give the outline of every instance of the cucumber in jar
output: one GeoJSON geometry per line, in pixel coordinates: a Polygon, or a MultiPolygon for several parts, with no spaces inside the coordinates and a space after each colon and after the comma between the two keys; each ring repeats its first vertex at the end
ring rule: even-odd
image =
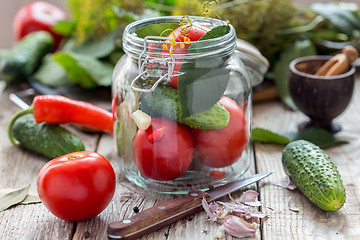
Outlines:
{"type": "Polygon", "coordinates": [[[207,110],[199,113],[197,113],[185,118],[182,117],[182,112],[181,103],[178,94],[177,90],[169,86],[165,85],[160,85],[151,93],[143,93],[141,96],[141,102],[140,109],[144,112],[152,116],[159,116],[174,120],[182,124],[184,124],[192,128],[207,130],[212,130],[221,129],[227,126],[229,121],[230,115],[224,106],[219,103],[217,103],[207,110]]]}

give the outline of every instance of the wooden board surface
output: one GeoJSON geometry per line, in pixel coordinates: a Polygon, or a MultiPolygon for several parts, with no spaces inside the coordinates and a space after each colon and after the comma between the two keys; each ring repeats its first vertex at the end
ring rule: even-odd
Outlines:
{"type": "MultiPolygon", "coordinates": [[[[106,230],[108,223],[130,217],[136,213],[132,209],[137,206],[140,211],[156,204],[177,197],[173,195],[163,195],[149,192],[138,187],[126,180],[119,170],[119,164],[115,159],[115,150],[112,136],[105,134],[86,134],[76,129],[70,128],[83,140],[87,150],[97,151],[106,157],[111,163],[115,170],[117,179],[116,191],[112,201],[106,209],[95,218],[80,222],[74,223],[61,220],[52,215],[43,204],[35,204],[23,206],[16,206],[0,213],[0,239],[107,239],[106,230]]],[[[0,188],[12,188],[23,187],[31,183],[31,189],[35,190],[37,174],[41,168],[48,160],[44,157],[11,145],[7,137],[7,126],[13,114],[20,109],[9,100],[9,94],[18,89],[6,88],[4,92],[0,94],[0,133],[3,137],[0,147],[0,188]]],[[[217,232],[222,230],[221,225],[207,222],[207,215],[203,212],[161,229],[144,237],[143,239],[214,239],[217,232]]],[[[245,175],[255,174],[254,160],[252,158],[250,168],[245,175]]],[[[256,183],[242,190],[256,189],[256,183]]],[[[232,195],[236,198],[240,198],[241,192],[232,195]]],[[[225,196],[222,200],[229,201],[225,196]]]]}
{"type": "MultiPolygon", "coordinates": [[[[325,150],[337,166],[342,176],[346,189],[347,199],[344,207],[335,213],[326,213],[313,205],[297,190],[292,191],[278,187],[272,184],[285,178],[281,163],[282,146],[272,144],[254,143],[255,157],[251,164],[250,170],[245,175],[274,170],[274,174],[259,183],[260,200],[264,203],[263,210],[269,214],[269,219],[261,223],[260,229],[255,237],[249,239],[349,239],[360,239],[360,137],[360,85],[358,80],[356,84],[356,89],[350,107],[337,120],[343,127],[343,131],[337,135],[341,138],[346,139],[350,143],[325,150]],[[292,197],[291,205],[299,209],[297,213],[290,211],[287,204],[289,197],[292,197]]],[[[76,223],[66,222],[55,217],[41,204],[37,204],[13,207],[0,213],[0,239],[106,239],[106,227],[111,221],[124,219],[135,214],[133,210],[135,206],[142,210],[150,207],[159,202],[168,200],[176,196],[150,193],[128,182],[119,171],[119,166],[115,159],[114,145],[112,137],[106,134],[87,134],[72,128],[84,140],[87,150],[97,151],[109,159],[117,174],[117,183],[115,196],[109,206],[98,216],[92,219],[76,223]]],[[[8,87],[0,95],[0,133],[2,137],[0,148],[0,188],[11,187],[23,187],[31,182],[31,188],[35,189],[36,177],[41,167],[46,163],[48,159],[13,146],[7,138],[7,125],[11,117],[18,109],[14,104],[9,101],[9,94],[16,90],[8,87]]],[[[207,222],[206,214],[202,212],[191,217],[172,224],[142,238],[147,240],[164,239],[215,239],[216,232],[223,232],[221,225],[207,222]]],[[[301,113],[291,111],[278,101],[273,101],[253,105],[253,127],[262,127],[278,132],[296,131],[297,124],[307,119],[301,113]]],[[[234,194],[235,199],[240,198],[241,192],[234,194]]],[[[222,239],[235,239],[225,234],[222,239]]],[[[254,184],[248,188],[258,189],[254,184]]],[[[226,196],[222,201],[230,201],[226,196]]]]}

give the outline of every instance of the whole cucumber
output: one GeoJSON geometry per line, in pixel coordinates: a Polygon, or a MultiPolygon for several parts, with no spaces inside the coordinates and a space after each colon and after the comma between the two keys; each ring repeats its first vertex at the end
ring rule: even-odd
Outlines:
{"type": "Polygon", "coordinates": [[[50,124],[43,123],[37,124],[32,114],[27,114],[18,118],[15,122],[12,129],[13,133],[13,137],[20,142],[20,146],[24,148],[35,152],[41,154],[50,158],[54,158],[70,153],[85,150],[84,146],[81,140],[75,135],[69,131],[62,127],[58,125],[50,124]]]}
{"type": "Polygon", "coordinates": [[[36,31],[38,32],[33,32],[27,35],[10,50],[6,56],[1,59],[0,66],[1,74],[3,79],[10,84],[15,84],[23,82],[27,80],[29,76],[31,76],[40,65],[43,57],[51,51],[53,47],[54,41],[52,37],[48,32],[42,31],[36,31]]]}
{"type": "Polygon", "coordinates": [[[316,145],[304,140],[298,140],[288,144],[285,148],[282,154],[282,161],[285,172],[288,175],[290,179],[307,198],[318,207],[326,211],[331,212],[336,211],[344,205],[346,198],[345,189],[340,174],[337,169],[337,168],[326,153],[316,145]]]}

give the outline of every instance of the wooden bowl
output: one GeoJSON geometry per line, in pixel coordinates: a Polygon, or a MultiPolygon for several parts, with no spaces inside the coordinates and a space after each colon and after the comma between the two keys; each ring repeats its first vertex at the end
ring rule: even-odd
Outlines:
{"type": "Polygon", "coordinates": [[[293,60],[290,64],[289,88],[291,96],[298,109],[310,118],[310,121],[300,124],[298,129],[303,129],[311,127],[320,127],[328,130],[333,133],[335,133],[341,130],[341,126],[333,122],[333,119],[343,113],[349,104],[351,100],[353,92],[355,80],[355,68],[351,66],[349,71],[340,75],[328,77],[314,75],[315,73],[331,56],[311,56],[307,57],[304,57],[293,60]]]}

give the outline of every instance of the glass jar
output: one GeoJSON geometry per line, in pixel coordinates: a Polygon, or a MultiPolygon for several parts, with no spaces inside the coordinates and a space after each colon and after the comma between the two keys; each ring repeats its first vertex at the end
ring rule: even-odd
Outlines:
{"type": "MultiPolygon", "coordinates": [[[[168,38],[156,36],[138,37],[137,31],[152,24],[165,23],[179,23],[180,17],[171,16],[154,18],[137,21],[128,25],[123,32],[123,47],[125,54],[116,65],[113,76],[112,92],[113,96],[114,134],[119,164],[125,176],[132,182],[146,189],[157,192],[178,194],[185,193],[194,188],[203,190],[230,182],[240,177],[249,167],[252,150],[250,144],[252,107],[251,102],[252,88],[250,78],[244,65],[236,53],[237,40],[235,30],[231,25],[227,25],[228,33],[216,38],[191,42],[177,43],[177,46],[171,46],[168,38]],[[177,88],[171,82],[178,81],[177,88]]],[[[219,20],[200,17],[190,17],[193,25],[212,28],[227,24],[219,20]]]]}

